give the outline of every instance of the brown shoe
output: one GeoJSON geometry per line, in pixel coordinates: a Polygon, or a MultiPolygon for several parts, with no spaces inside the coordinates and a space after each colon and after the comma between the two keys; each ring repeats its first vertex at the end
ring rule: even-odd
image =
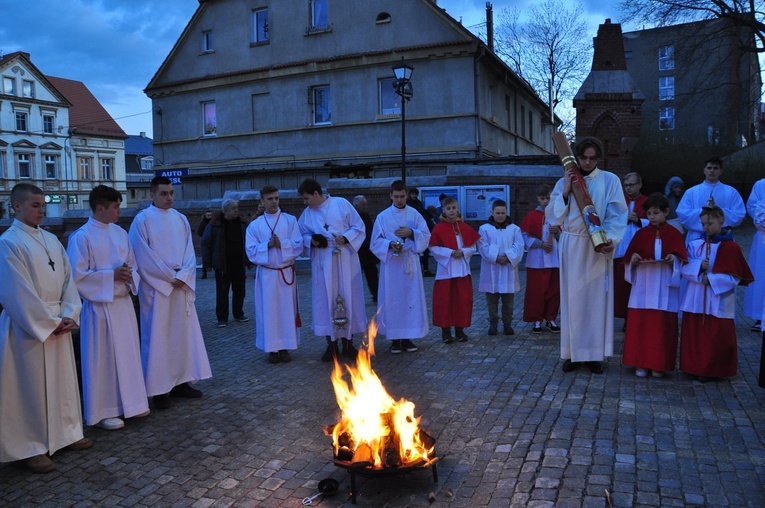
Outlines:
{"type": "Polygon", "coordinates": [[[83,438],[65,447],[66,450],[78,451],[87,449],[93,447],[93,441],[87,438],[83,438]]]}
{"type": "Polygon", "coordinates": [[[39,474],[52,472],[56,469],[56,465],[48,456],[41,454],[23,460],[23,465],[28,469],[35,473],[39,474]]]}

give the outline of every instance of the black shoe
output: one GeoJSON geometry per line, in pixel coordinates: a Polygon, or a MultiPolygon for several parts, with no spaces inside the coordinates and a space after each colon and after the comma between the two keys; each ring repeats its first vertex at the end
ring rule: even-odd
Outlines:
{"type": "Polygon", "coordinates": [[[335,358],[339,357],[339,350],[336,341],[332,341],[328,335],[326,338],[327,344],[327,348],[321,358],[323,362],[331,362],[335,358]]]}
{"type": "Polygon", "coordinates": [[[402,352],[403,350],[402,343],[401,345],[402,340],[393,340],[391,345],[390,350],[392,354],[398,354],[402,352]]]}
{"type": "Polygon", "coordinates": [[[549,321],[546,321],[546,326],[549,331],[553,333],[560,333],[560,327],[555,324],[554,324],[549,321]]]}
{"type": "Polygon", "coordinates": [[[761,329],[761,322],[762,321],[758,320],[751,326],[751,330],[757,332],[759,332],[761,329]]]}
{"type": "Polygon", "coordinates": [[[537,326],[536,322],[532,329],[532,333],[535,334],[541,334],[543,331],[541,324],[537,326]]]}
{"type": "Polygon", "coordinates": [[[286,350],[280,350],[278,353],[280,361],[283,363],[287,363],[291,362],[291,357],[290,353],[286,350]]]}
{"type": "Polygon", "coordinates": [[[246,316],[242,316],[238,318],[235,318],[235,321],[240,322],[247,322],[251,319],[250,318],[246,316]]]}
{"type": "Polygon", "coordinates": [[[512,327],[508,325],[505,325],[504,328],[504,335],[509,336],[515,335],[515,333],[512,327]]]}
{"type": "Polygon", "coordinates": [[[169,394],[171,397],[188,398],[201,398],[203,394],[201,391],[194,388],[187,383],[183,383],[178,385],[171,390],[169,394]]]}
{"type": "Polygon", "coordinates": [[[401,341],[401,346],[408,352],[414,352],[418,351],[418,347],[410,340],[409,339],[405,339],[401,341]]]}
{"type": "Polygon", "coordinates": [[[490,321],[490,325],[487,334],[490,336],[494,336],[498,334],[498,323],[495,321],[490,321]]]}
{"type": "Polygon", "coordinates": [[[469,340],[469,338],[464,332],[462,328],[455,327],[455,335],[456,339],[460,342],[465,342],[469,340]]]}
{"type": "Polygon", "coordinates": [[[342,355],[347,358],[352,359],[356,359],[358,354],[358,350],[354,347],[352,343],[352,339],[342,338],[342,355]]]}
{"type": "Polygon", "coordinates": [[[603,369],[601,363],[596,361],[591,361],[586,363],[591,373],[596,374],[601,374],[603,373],[603,369]]]}
{"type": "Polygon", "coordinates": [[[152,398],[155,409],[163,410],[169,408],[171,405],[169,394],[159,394],[161,395],[156,395],[152,398]]]}
{"type": "Polygon", "coordinates": [[[281,360],[278,352],[270,352],[268,356],[268,363],[273,364],[281,363],[280,362],[281,360]]]}
{"type": "Polygon", "coordinates": [[[563,363],[562,368],[563,372],[566,373],[570,372],[578,368],[579,364],[579,362],[573,362],[569,359],[565,359],[563,363]]]}
{"type": "Polygon", "coordinates": [[[454,343],[454,337],[451,336],[451,329],[449,328],[442,328],[442,342],[446,344],[450,344],[454,343]]]}

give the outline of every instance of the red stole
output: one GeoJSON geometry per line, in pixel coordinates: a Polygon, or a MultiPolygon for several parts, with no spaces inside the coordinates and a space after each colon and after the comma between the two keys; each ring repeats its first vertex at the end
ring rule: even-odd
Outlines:
{"type": "Polygon", "coordinates": [[[470,247],[476,244],[480,238],[479,234],[464,222],[458,221],[453,223],[442,221],[435,226],[431,233],[430,246],[441,246],[449,248],[456,251],[458,247],[456,238],[457,230],[462,237],[463,247],[470,247]]]}
{"type": "Polygon", "coordinates": [[[522,231],[533,237],[545,241],[542,237],[543,231],[543,227],[545,219],[545,214],[543,210],[535,209],[528,213],[521,223],[520,227],[522,231]]]}
{"type": "Polygon", "coordinates": [[[645,210],[643,208],[643,204],[647,201],[648,197],[641,194],[634,200],[629,197],[625,195],[625,200],[629,211],[630,202],[634,201],[634,207],[633,211],[637,216],[639,218],[647,219],[647,215],[645,210]]]}
{"type": "Polygon", "coordinates": [[[637,253],[642,259],[649,260],[655,260],[655,240],[657,236],[661,239],[662,259],[666,259],[669,254],[673,254],[683,262],[687,262],[688,257],[683,236],[677,229],[666,222],[664,222],[657,227],[650,224],[642,228],[635,234],[626,251],[624,257],[624,263],[629,264],[632,257],[633,253],[637,253]]]}

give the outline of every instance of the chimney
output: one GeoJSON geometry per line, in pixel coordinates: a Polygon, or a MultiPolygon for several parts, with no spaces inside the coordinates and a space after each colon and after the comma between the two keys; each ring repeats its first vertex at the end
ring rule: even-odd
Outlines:
{"type": "Polygon", "coordinates": [[[493,52],[494,50],[494,45],[493,22],[493,10],[491,2],[486,2],[486,15],[487,37],[487,45],[489,50],[493,52]]]}
{"type": "Polygon", "coordinates": [[[624,54],[624,46],[621,28],[621,25],[617,23],[612,23],[609,17],[604,24],[600,25],[596,36],[593,41],[594,45],[594,54],[592,68],[593,71],[613,70],[627,70],[626,60],[624,54]]]}

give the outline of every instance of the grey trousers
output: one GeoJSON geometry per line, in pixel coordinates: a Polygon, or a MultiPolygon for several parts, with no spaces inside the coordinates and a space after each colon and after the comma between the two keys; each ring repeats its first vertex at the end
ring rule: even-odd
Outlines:
{"type": "Polygon", "coordinates": [[[501,315],[503,324],[510,325],[513,317],[514,299],[514,293],[486,293],[485,292],[490,322],[497,322],[499,318],[498,311],[500,297],[502,301],[502,306],[501,315]]]}

